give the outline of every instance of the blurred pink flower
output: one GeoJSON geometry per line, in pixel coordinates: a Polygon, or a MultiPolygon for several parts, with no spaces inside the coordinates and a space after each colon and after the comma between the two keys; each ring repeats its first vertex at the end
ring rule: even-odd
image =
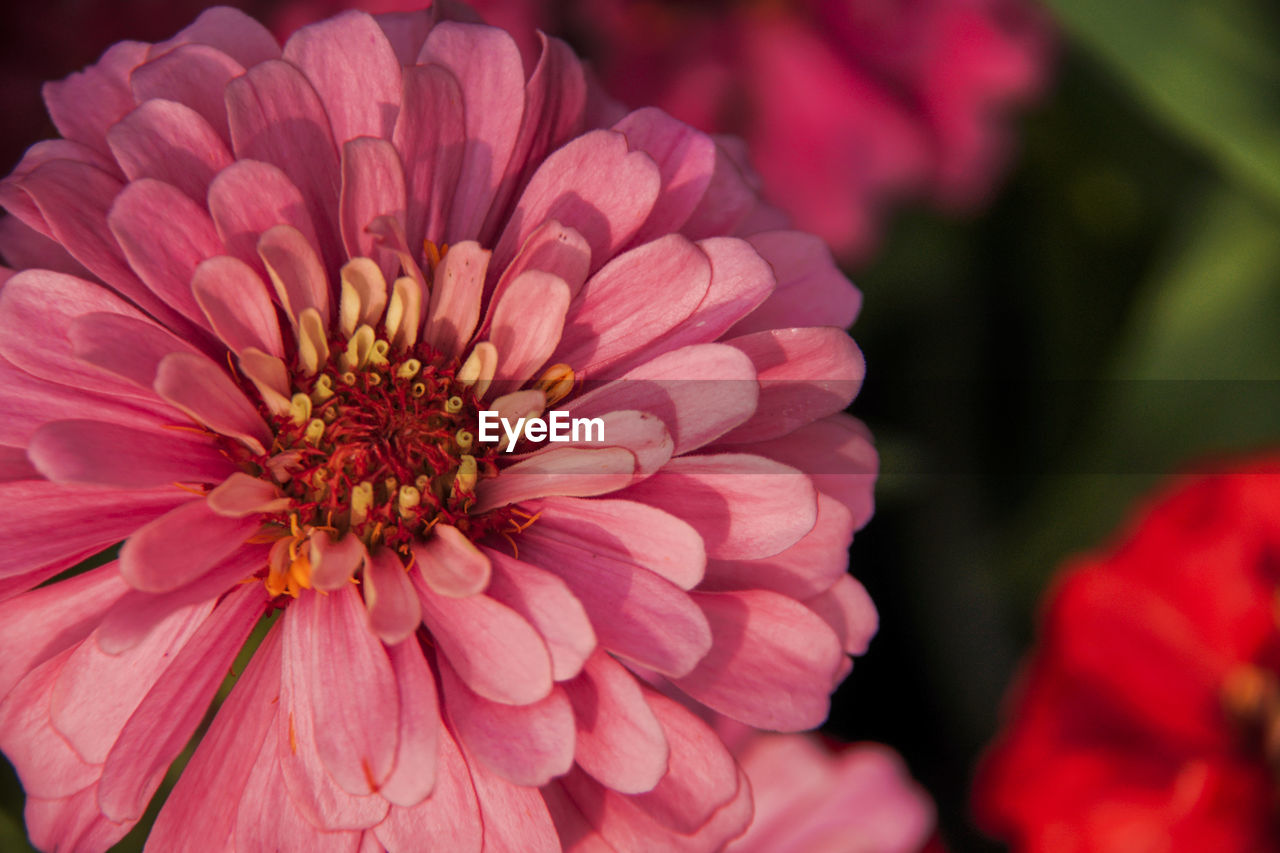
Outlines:
{"type": "Polygon", "coordinates": [[[628,104],[656,104],[675,117],[709,132],[745,136],[753,163],[763,177],[766,194],[780,204],[803,229],[815,232],[851,260],[864,261],[877,242],[887,203],[926,194],[948,210],[969,210],[985,202],[1009,153],[1011,138],[1005,121],[1011,108],[1034,99],[1044,87],[1050,51],[1046,16],[1027,0],[795,0],[785,3],[683,3],[672,0],[576,0],[562,16],[591,48],[604,87],[628,104]]]}
{"type": "Polygon", "coordinates": [[[740,741],[733,750],[751,784],[756,813],[747,832],[728,846],[727,853],[918,853],[930,840],[934,825],[934,808],[929,796],[914,782],[900,757],[890,749],[878,744],[857,744],[832,753],[815,736],[756,734],[740,741]]]}
{"type": "Polygon", "coordinates": [[[138,820],[265,612],[264,637],[159,813],[149,849],[492,849],[547,850],[597,836],[619,848],[716,849],[751,818],[750,787],[713,730],[663,693],[685,697],[756,727],[797,731],[824,720],[830,694],[875,631],[875,609],[845,567],[851,535],[869,518],[877,458],[864,427],[842,412],[859,388],[863,360],[847,333],[860,299],[815,237],[776,229],[740,167],[707,136],[649,108],[602,127],[579,62],[562,42],[542,38],[530,64],[503,30],[431,14],[345,14],[298,31],[283,48],[253,19],[215,8],[167,43],[118,43],[94,66],[44,89],[60,138],[35,145],[1,187],[0,251],[11,266],[0,300],[0,471],[9,559],[0,571],[0,744],[23,779],[30,836],[44,850],[104,851],[138,820]],[[557,409],[604,420],[606,441],[557,446],[481,444],[476,427],[481,408],[516,417],[557,409]],[[118,561],[45,586],[66,569],[122,540],[118,561]]]}

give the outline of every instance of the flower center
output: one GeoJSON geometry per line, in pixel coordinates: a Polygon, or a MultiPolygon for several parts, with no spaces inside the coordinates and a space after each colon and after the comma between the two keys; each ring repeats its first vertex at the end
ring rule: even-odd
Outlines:
{"type": "Polygon", "coordinates": [[[280,488],[294,503],[287,513],[302,527],[325,528],[359,537],[369,547],[384,546],[403,551],[414,538],[425,538],[440,520],[474,536],[502,522],[491,513],[477,518],[469,514],[478,480],[496,474],[496,448],[474,441],[480,406],[471,389],[457,380],[458,360],[444,358],[422,343],[393,356],[390,343],[362,325],[351,338],[330,337],[329,351],[336,354],[313,376],[296,376],[289,414],[270,418],[278,439],[270,457],[259,460],[264,467],[283,468],[290,475],[280,488]]]}
{"type": "Polygon", "coordinates": [[[500,446],[476,441],[481,397],[491,378],[475,351],[467,362],[438,351],[417,335],[421,301],[426,295],[420,278],[401,277],[388,289],[374,263],[362,257],[344,266],[340,310],[332,329],[314,306],[298,313],[293,324],[297,345],[290,364],[261,354],[271,369],[250,368],[245,375],[258,387],[261,413],[275,435],[265,453],[239,457],[245,472],[274,484],[278,496],[263,512],[262,541],[274,544],[261,576],[273,597],[309,588],[317,539],[337,543],[354,536],[369,554],[384,548],[397,553],[406,567],[413,563],[412,545],[430,539],[437,524],[450,526],[473,541],[491,534],[517,533],[529,523],[517,509],[507,507],[475,513],[477,483],[496,474],[500,446]]]}

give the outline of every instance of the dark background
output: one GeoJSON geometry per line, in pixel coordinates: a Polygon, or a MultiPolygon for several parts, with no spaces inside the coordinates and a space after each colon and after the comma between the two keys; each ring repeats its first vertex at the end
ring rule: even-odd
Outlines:
{"type": "MultiPolygon", "coordinates": [[[[872,426],[883,458],[876,517],[854,542],[851,565],[881,609],[881,633],[838,693],[825,732],[844,741],[879,740],[894,746],[937,800],[942,838],[953,851],[1000,849],[980,836],[967,815],[967,790],[976,759],[997,728],[1000,700],[1032,635],[1037,597],[1065,556],[1109,543],[1139,497],[1168,472],[1220,464],[1226,452],[1263,448],[1280,433],[1280,203],[1280,24],[1261,0],[1053,0],[1062,29],[1054,88],[1020,123],[1020,149],[992,206],[965,221],[910,207],[894,217],[879,255],[851,274],[866,296],[854,333],[869,362],[867,384],[852,410],[872,426]]],[[[160,40],[190,21],[199,3],[132,3],[144,13],[120,17],[111,3],[7,3],[0,12],[0,164],[7,171],[29,143],[53,134],[38,98],[38,85],[94,60],[104,45],[125,37],[160,40]]],[[[21,790],[0,761],[0,850],[22,850],[21,790]]],[[[119,849],[139,849],[142,832],[134,832],[119,849]]]]}

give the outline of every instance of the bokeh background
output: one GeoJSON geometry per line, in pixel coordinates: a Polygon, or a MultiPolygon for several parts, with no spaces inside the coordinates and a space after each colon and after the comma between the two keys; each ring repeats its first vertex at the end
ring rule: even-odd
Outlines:
{"type": "MultiPolygon", "coordinates": [[[[868,359],[868,381],[852,410],[874,429],[882,458],[876,518],[855,539],[851,566],[881,608],[882,631],[837,695],[825,733],[841,741],[877,740],[894,746],[938,802],[940,838],[951,851],[999,850],[972,825],[966,798],[974,764],[997,728],[1001,699],[1033,634],[1038,597],[1065,556],[1109,543],[1140,495],[1170,471],[1210,467],[1233,452],[1280,445],[1280,92],[1280,7],[1264,0],[1048,0],[1055,31],[1050,88],[1012,121],[1016,145],[990,204],[964,216],[944,213],[927,204],[900,204],[886,220],[879,247],[846,267],[866,296],[854,334],[868,359]]],[[[123,38],[161,40],[188,22],[204,4],[188,2],[9,1],[0,10],[0,166],[7,172],[30,143],[54,134],[38,98],[38,86],[93,61],[105,45],[123,38]]],[[[0,761],[0,851],[23,851],[22,795],[11,770],[0,761]]],[[[600,50],[568,14],[555,21],[583,51],[600,50]]],[[[265,17],[281,14],[278,2],[234,3],[265,17]]],[[[745,3],[695,4],[727,15],[745,3]]],[[[134,832],[119,849],[140,850],[142,832],[134,832]]]]}

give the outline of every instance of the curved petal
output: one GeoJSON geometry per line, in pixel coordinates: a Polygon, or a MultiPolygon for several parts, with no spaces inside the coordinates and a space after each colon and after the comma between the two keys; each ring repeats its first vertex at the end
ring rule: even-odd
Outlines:
{"type": "Polygon", "coordinates": [[[209,436],[178,432],[165,433],[88,420],[50,422],[35,433],[28,448],[30,459],[45,477],[54,482],[101,485],[119,488],[150,488],[178,482],[198,483],[218,483],[234,473],[236,468],[209,436]]]}
{"type": "Polygon", "coordinates": [[[231,164],[232,157],[222,137],[200,114],[185,104],[156,98],[145,101],[109,130],[107,140],[116,159],[124,173],[130,180],[153,178],[178,188],[196,203],[204,204],[210,182],[217,173],[231,164]]]}
{"type": "Polygon", "coordinates": [[[363,577],[363,589],[369,630],[389,646],[403,642],[413,634],[421,623],[421,607],[404,565],[398,555],[386,548],[379,548],[366,559],[363,577]]]}
{"type": "Polygon", "coordinates": [[[711,625],[716,642],[692,673],[673,680],[682,690],[709,707],[758,729],[792,731],[813,728],[827,719],[833,675],[846,662],[837,636],[822,619],[798,602],[770,591],[753,591],[693,594],[711,625]]]}
{"type": "Polygon", "coordinates": [[[473,692],[452,669],[446,659],[438,659],[445,706],[454,729],[468,756],[476,758],[505,779],[517,785],[539,786],[568,771],[574,761],[574,722],[569,703],[562,689],[557,686],[545,697],[537,702],[516,706],[489,701],[473,692]]]}
{"type": "Polygon", "coordinates": [[[589,660],[581,676],[565,684],[564,688],[572,704],[577,729],[575,759],[579,767],[606,786],[622,793],[639,793],[652,790],[667,773],[670,749],[663,728],[650,706],[636,678],[606,654],[598,651],[589,660]]]}
{"type": "Polygon", "coordinates": [[[483,594],[461,599],[444,598],[433,592],[417,574],[412,573],[422,602],[423,618],[436,644],[465,683],[480,696],[504,704],[521,705],[538,701],[550,693],[552,686],[550,658],[544,643],[532,626],[514,611],[483,594]]]}
{"type": "Polygon", "coordinates": [[[282,57],[302,69],[327,111],[334,139],[340,145],[359,136],[385,138],[391,136],[401,99],[401,66],[385,36],[372,17],[363,12],[351,10],[295,31],[285,44],[282,57]]]}
{"type": "Polygon", "coordinates": [[[133,588],[146,592],[161,593],[171,591],[194,581],[224,558],[228,557],[259,529],[260,523],[257,517],[230,518],[216,514],[202,498],[190,501],[141,527],[128,538],[120,552],[120,566],[123,577],[133,588]]]}

